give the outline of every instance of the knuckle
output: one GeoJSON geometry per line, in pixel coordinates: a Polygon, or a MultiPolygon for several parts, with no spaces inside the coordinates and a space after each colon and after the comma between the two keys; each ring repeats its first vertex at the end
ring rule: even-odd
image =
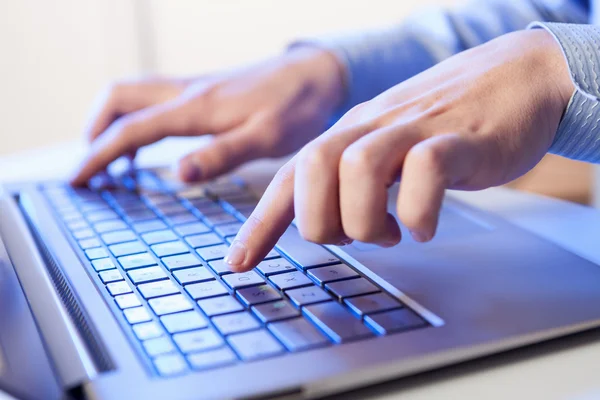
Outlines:
{"type": "Polygon", "coordinates": [[[314,243],[323,244],[332,243],[336,241],[335,239],[339,236],[338,233],[330,229],[325,226],[318,226],[298,223],[297,225],[300,235],[303,239],[314,243]]]}
{"type": "Polygon", "coordinates": [[[410,150],[407,156],[407,162],[412,163],[416,163],[421,168],[425,168],[435,173],[444,174],[444,161],[446,156],[443,148],[439,146],[426,146],[419,143],[410,150]]]}
{"type": "Polygon", "coordinates": [[[362,174],[371,174],[376,172],[378,168],[379,160],[378,162],[379,157],[373,152],[369,146],[362,146],[350,145],[342,154],[340,161],[340,171],[343,173],[347,172],[351,175],[362,174]]]}
{"type": "Polygon", "coordinates": [[[320,170],[330,164],[334,156],[329,148],[329,145],[324,141],[314,141],[306,146],[298,153],[298,164],[305,168],[313,170],[320,170]]]}

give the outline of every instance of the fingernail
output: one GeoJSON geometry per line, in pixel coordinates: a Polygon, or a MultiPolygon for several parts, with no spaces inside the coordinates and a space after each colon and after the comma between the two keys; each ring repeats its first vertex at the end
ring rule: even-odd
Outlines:
{"type": "Polygon", "coordinates": [[[354,242],[353,241],[352,239],[346,239],[342,241],[337,244],[337,246],[345,246],[350,244],[354,242]]]}
{"type": "Polygon", "coordinates": [[[242,242],[238,240],[234,240],[231,245],[225,258],[224,259],[225,263],[229,265],[232,269],[236,269],[236,267],[240,266],[244,263],[246,256],[246,247],[242,242]]]}
{"type": "Polygon", "coordinates": [[[199,167],[192,162],[182,163],[180,170],[180,174],[184,181],[195,181],[200,180],[201,176],[201,172],[199,167]]]}
{"type": "Polygon", "coordinates": [[[415,231],[410,231],[411,235],[415,241],[420,242],[426,242],[428,239],[428,235],[415,231]]]}
{"type": "Polygon", "coordinates": [[[389,248],[394,246],[398,243],[394,241],[390,241],[388,242],[384,242],[377,244],[381,247],[385,248],[389,248]]]}

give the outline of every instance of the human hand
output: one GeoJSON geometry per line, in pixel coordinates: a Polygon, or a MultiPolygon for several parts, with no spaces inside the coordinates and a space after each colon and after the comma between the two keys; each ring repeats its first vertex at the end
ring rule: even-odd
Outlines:
{"type": "Polygon", "coordinates": [[[477,190],[506,183],[525,173],[535,165],[549,149],[561,118],[574,89],[561,50],[550,34],[542,29],[509,34],[455,56],[352,109],[325,133],[308,144],[278,172],[258,205],[233,241],[226,260],[234,271],[246,271],[255,266],[275,244],[295,216],[298,230],[305,239],[317,243],[342,245],[354,240],[374,243],[387,247],[397,244],[402,237],[395,217],[387,212],[387,188],[400,178],[400,187],[397,202],[397,215],[418,242],[426,242],[434,236],[445,189],[477,190]]]}
{"type": "Polygon", "coordinates": [[[115,85],[102,97],[88,129],[91,150],[71,181],[75,185],[85,184],[90,178],[121,156],[134,155],[137,149],[170,136],[189,136],[215,134],[214,138],[207,146],[189,154],[179,162],[179,175],[185,181],[206,180],[226,172],[251,159],[282,156],[298,149],[322,132],[335,109],[342,102],[343,90],[341,66],[332,54],[322,50],[310,48],[298,48],[283,55],[249,67],[191,80],[152,79],[115,85]]]}

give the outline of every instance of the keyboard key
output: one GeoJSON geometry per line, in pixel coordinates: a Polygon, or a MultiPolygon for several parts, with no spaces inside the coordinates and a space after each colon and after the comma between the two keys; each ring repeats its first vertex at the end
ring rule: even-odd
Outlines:
{"type": "Polygon", "coordinates": [[[85,216],[88,221],[93,223],[96,222],[104,221],[119,218],[118,214],[111,210],[102,210],[100,211],[96,211],[88,212],[85,216]]]}
{"type": "Polygon", "coordinates": [[[257,329],[262,325],[248,312],[240,312],[231,314],[223,315],[212,318],[212,321],[222,335],[226,335],[257,329]]]}
{"type": "Polygon", "coordinates": [[[242,223],[240,222],[234,222],[236,223],[231,223],[227,224],[219,225],[215,227],[215,232],[221,236],[224,237],[237,235],[238,232],[242,225],[242,223]]]}
{"type": "Polygon", "coordinates": [[[130,210],[124,213],[124,218],[127,222],[132,223],[136,223],[151,220],[156,218],[156,214],[148,208],[143,209],[139,209],[130,210]]]}
{"type": "Polygon", "coordinates": [[[79,241],[79,246],[84,250],[96,247],[98,247],[102,246],[102,243],[96,238],[91,238],[87,239],[84,239],[79,241]]]}
{"type": "Polygon", "coordinates": [[[203,267],[197,267],[193,268],[188,268],[184,269],[176,270],[173,274],[177,280],[181,285],[185,285],[191,283],[213,280],[214,276],[209,272],[207,268],[203,267]]]}
{"type": "Polygon", "coordinates": [[[163,331],[155,321],[148,322],[137,324],[133,326],[133,330],[135,334],[139,340],[144,340],[158,337],[163,335],[163,331]]]}
{"type": "Polygon", "coordinates": [[[149,194],[144,194],[140,197],[147,203],[151,205],[156,206],[157,206],[161,204],[170,203],[174,201],[175,200],[171,195],[163,193],[147,193],[149,194]]]}
{"type": "Polygon", "coordinates": [[[168,278],[165,272],[160,266],[151,266],[153,267],[148,267],[131,270],[128,273],[129,276],[132,282],[137,285],[137,284],[159,280],[168,278]]]}
{"type": "Polygon", "coordinates": [[[159,204],[155,206],[158,212],[164,216],[173,215],[186,212],[187,210],[183,205],[177,202],[172,202],[170,203],[165,203],[159,204]]]}
{"type": "Polygon", "coordinates": [[[342,281],[329,283],[325,285],[325,288],[330,291],[341,300],[341,299],[352,296],[374,293],[380,291],[376,286],[369,281],[363,278],[359,278],[357,279],[353,279],[342,281]]]}
{"type": "Polygon", "coordinates": [[[110,220],[112,221],[99,222],[94,224],[94,229],[99,233],[104,233],[113,231],[124,230],[128,228],[128,227],[123,221],[119,220],[110,220]]]}
{"type": "Polygon", "coordinates": [[[166,242],[172,241],[177,239],[177,236],[170,230],[160,230],[156,231],[147,233],[141,235],[142,241],[143,239],[146,244],[151,245],[166,242]]]}
{"type": "Polygon", "coordinates": [[[199,299],[198,304],[205,314],[209,316],[214,316],[222,314],[230,313],[243,310],[243,306],[233,297],[228,295],[229,296],[222,296],[200,300],[199,299]]]}
{"type": "Polygon", "coordinates": [[[308,271],[308,275],[317,281],[318,284],[323,285],[327,283],[342,280],[359,276],[359,274],[351,268],[344,264],[335,264],[335,265],[320,267],[311,269],[308,271]]]}
{"type": "Polygon", "coordinates": [[[220,225],[239,221],[231,214],[224,212],[221,213],[204,216],[204,221],[208,226],[213,227],[220,225]]]}
{"type": "Polygon", "coordinates": [[[103,258],[101,259],[97,259],[92,261],[92,265],[94,269],[98,272],[110,269],[112,269],[116,268],[113,261],[109,258],[103,258]]]}
{"type": "Polygon", "coordinates": [[[195,311],[189,311],[185,312],[167,315],[160,317],[161,321],[169,333],[173,334],[175,333],[204,328],[208,326],[208,323],[205,318],[195,311]]]}
{"type": "Polygon", "coordinates": [[[346,304],[356,315],[361,316],[372,313],[391,310],[397,308],[401,308],[402,304],[397,300],[385,293],[376,293],[367,295],[348,298],[344,301],[346,304]]]}
{"type": "Polygon", "coordinates": [[[223,339],[211,329],[204,329],[195,331],[175,334],[173,338],[180,350],[185,353],[208,350],[222,346],[224,343],[223,339]]]}
{"type": "Polygon", "coordinates": [[[188,360],[194,369],[201,370],[212,368],[225,365],[231,364],[237,361],[237,358],[233,352],[227,347],[223,347],[218,349],[197,353],[191,354],[188,356],[188,360]]]}
{"type": "Polygon", "coordinates": [[[269,330],[282,342],[287,349],[293,352],[300,351],[329,344],[330,342],[323,334],[304,318],[296,318],[288,320],[273,323],[268,326],[269,330]]]}
{"type": "Polygon", "coordinates": [[[108,257],[108,253],[105,248],[99,247],[95,248],[85,250],[86,256],[91,260],[97,259],[104,258],[108,257]]]}
{"type": "Polygon", "coordinates": [[[172,241],[174,242],[169,242],[157,244],[151,246],[152,251],[159,257],[175,255],[189,252],[188,248],[183,242],[179,241],[172,241]]]}
{"type": "Polygon", "coordinates": [[[76,221],[75,221],[67,223],[67,228],[68,226],[69,230],[74,231],[84,229],[89,229],[89,226],[85,220],[78,220],[76,221]]]}
{"type": "Polygon", "coordinates": [[[156,220],[151,220],[132,224],[134,230],[139,233],[143,233],[160,230],[167,228],[167,226],[162,220],[154,219],[156,220]]]}
{"type": "Polygon", "coordinates": [[[124,310],[123,312],[128,322],[133,325],[133,324],[150,321],[151,317],[148,311],[143,307],[136,307],[134,308],[129,308],[124,310]]]}
{"type": "Polygon", "coordinates": [[[179,198],[186,199],[201,199],[206,198],[206,192],[204,188],[205,187],[195,186],[197,187],[193,187],[187,188],[177,192],[176,194],[179,198]]]}
{"type": "Polygon", "coordinates": [[[262,322],[266,323],[280,320],[295,317],[300,315],[300,311],[292,306],[288,301],[284,300],[273,302],[258,305],[252,307],[252,310],[255,314],[262,322]]]}
{"type": "Polygon", "coordinates": [[[395,310],[369,315],[365,317],[365,323],[381,335],[388,334],[388,333],[402,331],[422,327],[428,324],[412,311],[407,308],[395,310]]]}
{"type": "Polygon", "coordinates": [[[199,201],[190,201],[190,203],[201,216],[204,217],[211,215],[219,214],[223,213],[223,209],[221,205],[213,202],[199,201]]]}
{"type": "Polygon", "coordinates": [[[185,213],[173,215],[168,216],[164,218],[167,223],[171,225],[177,225],[195,222],[196,221],[198,221],[198,218],[190,212],[185,212],[185,213]]]}
{"type": "Polygon", "coordinates": [[[90,229],[83,229],[79,230],[72,232],[74,238],[79,240],[82,239],[90,238],[95,236],[94,231],[90,229]]]}
{"type": "Polygon", "coordinates": [[[133,241],[131,242],[122,243],[109,246],[110,252],[116,257],[146,252],[146,247],[142,243],[138,241],[133,241]]]}
{"type": "Polygon", "coordinates": [[[275,300],[281,299],[280,293],[268,285],[262,285],[246,288],[241,289],[236,292],[241,301],[247,306],[259,304],[275,300]]]}
{"type": "Polygon", "coordinates": [[[208,263],[210,268],[217,274],[220,275],[228,274],[232,273],[228,264],[226,264],[221,258],[220,260],[216,260],[208,263]]]}
{"type": "Polygon", "coordinates": [[[108,245],[132,241],[136,240],[137,238],[133,231],[129,230],[123,230],[121,231],[116,231],[102,234],[101,237],[104,242],[108,245]]]}
{"type": "Polygon", "coordinates": [[[193,222],[195,223],[190,223],[182,225],[177,226],[174,228],[177,233],[182,236],[205,233],[210,232],[210,228],[205,225],[204,223],[200,222],[193,222]]]}
{"type": "Polygon", "coordinates": [[[116,296],[115,299],[120,309],[125,309],[133,307],[138,307],[142,305],[140,301],[135,294],[132,293],[116,296]]]}
{"type": "Polygon", "coordinates": [[[285,292],[287,296],[289,296],[292,302],[298,307],[306,306],[307,305],[332,300],[331,296],[318,286],[313,285],[311,286],[289,290],[285,292]]]}
{"type": "Polygon", "coordinates": [[[142,267],[149,266],[157,264],[156,260],[148,253],[138,253],[140,254],[131,255],[118,258],[118,260],[122,267],[126,270],[142,267]]]}
{"type": "Polygon", "coordinates": [[[112,282],[123,280],[123,278],[119,270],[115,269],[111,269],[109,270],[101,271],[99,274],[101,281],[106,284],[112,282]]]}
{"type": "Polygon", "coordinates": [[[170,280],[162,280],[160,281],[142,284],[138,286],[138,289],[144,298],[146,299],[178,293],[179,293],[178,287],[170,280]]]}
{"type": "Polygon", "coordinates": [[[372,332],[339,303],[335,302],[326,302],[312,305],[303,308],[305,314],[314,323],[336,343],[341,343],[366,337],[371,336],[372,332]]]}
{"type": "Polygon", "coordinates": [[[160,316],[163,315],[182,311],[186,311],[192,309],[192,306],[188,299],[181,294],[176,294],[165,297],[161,297],[152,299],[148,301],[148,303],[155,313],[160,316]]]}
{"type": "Polygon", "coordinates": [[[189,236],[185,237],[186,242],[192,247],[197,248],[215,245],[224,243],[223,240],[214,233],[204,233],[206,234],[201,234],[189,236]]]}
{"type": "Polygon", "coordinates": [[[222,277],[223,281],[231,288],[235,290],[240,289],[246,287],[259,285],[265,283],[264,279],[254,271],[247,271],[249,272],[227,274],[222,277]]]}
{"type": "Polygon", "coordinates": [[[161,260],[169,270],[172,270],[181,268],[185,268],[195,266],[200,266],[203,264],[198,257],[194,254],[190,253],[178,255],[167,257],[161,258],[161,260]]]}
{"type": "Polygon", "coordinates": [[[224,258],[228,250],[228,246],[224,244],[212,246],[196,249],[197,252],[204,261],[210,261],[224,258]]]}
{"type": "Polygon", "coordinates": [[[277,247],[297,264],[304,269],[331,264],[339,263],[339,259],[331,253],[321,246],[307,241],[302,238],[295,227],[290,226],[285,232],[277,243],[277,247]]]}
{"type": "Polygon", "coordinates": [[[184,288],[189,294],[189,295],[196,300],[228,294],[228,292],[223,284],[214,280],[205,282],[188,285],[184,288]]]}
{"type": "Polygon", "coordinates": [[[115,282],[107,284],[106,286],[111,295],[114,296],[121,294],[130,293],[132,292],[131,288],[130,288],[128,283],[124,281],[117,281],[119,282],[115,282]]]}
{"type": "Polygon", "coordinates": [[[185,361],[180,354],[169,354],[167,355],[162,355],[158,357],[153,360],[155,366],[159,374],[163,376],[172,376],[180,374],[187,370],[187,365],[185,361]]]}
{"type": "Polygon", "coordinates": [[[149,339],[144,341],[143,344],[144,347],[149,356],[154,357],[164,354],[172,353],[176,351],[175,347],[169,339],[165,337],[159,337],[157,338],[149,339]]]}
{"type": "Polygon", "coordinates": [[[244,360],[253,360],[276,355],[284,352],[284,348],[265,330],[258,330],[229,336],[227,340],[239,356],[244,360]]]}
{"type": "Polygon", "coordinates": [[[275,258],[275,259],[263,261],[259,263],[256,267],[263,275],[268,276],[279,273],[290,271],[295,271],[296,267],[285,259],[281,258],[275,258]]]}
{"type": "Polygon", "coordinates": [[[305,286],[314,284],[311,280],[299,271],[290,272],[276,275],[269,276],[269,279],[275,286],[282,290],[285,290],[305,286]]]}

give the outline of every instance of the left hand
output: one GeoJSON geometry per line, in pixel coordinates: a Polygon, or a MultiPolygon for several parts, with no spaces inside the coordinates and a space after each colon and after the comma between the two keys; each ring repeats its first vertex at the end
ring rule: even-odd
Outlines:
{"type": "Polygon", "coordinates": [[[258,205],[233,242],[227,260],[233,270],[244,271],[253,268],[275,244],[295,216],[300,234],[309,241],[326,244],[345,244],[354,239],[387,247],[397,244],[402,237],[395,217],[387,212],[387,188],[400,177],[400,189],[397,201],[397,215],[418,242],[426,242],[434,236],[445,189],[477,190],[503,184],[521,176],[537,164],[550,147],[562,115],[574,90],[564,58],[558,45],[548,32],[540,29],[512,33],[456,55],[351,110],[326,132],[308,144],[278,172],[258,205]]]}

